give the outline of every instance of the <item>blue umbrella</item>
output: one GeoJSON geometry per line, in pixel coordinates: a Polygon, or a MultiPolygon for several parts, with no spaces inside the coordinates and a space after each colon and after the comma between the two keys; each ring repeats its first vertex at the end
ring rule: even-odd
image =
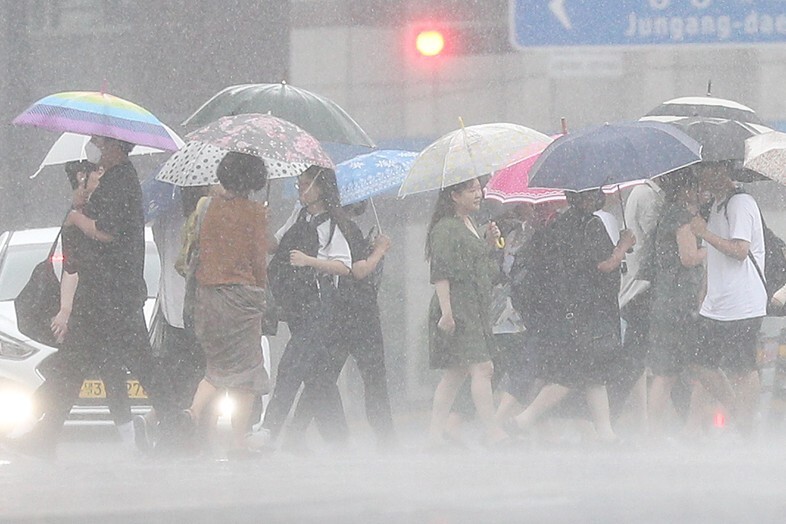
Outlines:
{"type": "Polygon", "coordinates": [[[546,148],[530,171],[530,187],[553,188],[574,191],[581,191],[611,185],[618,185],[655,177],[674,171],[701,161],[701,145],[682,131],[663,123],[644,121],[607,124],[564,135],[553,142],[546,148]]]}
{"type": "Polygon", "coordinates": [[[156,180],[157,171],[153,173],[141,183],[142,195],[145,217],[145,222],[150,222],[169,209],[171,205],[179,204],[179,188],[171,184],[156,180]]]}
{"type": "Polygon", "coordinates": [[[336,170],[337,181],[342,205],[347,205],[365,200],[371,197],[399,188],[414,161],[419,153],[397,150],[376,150],[370,153],[358,156],[337,165],[336,170]]]}

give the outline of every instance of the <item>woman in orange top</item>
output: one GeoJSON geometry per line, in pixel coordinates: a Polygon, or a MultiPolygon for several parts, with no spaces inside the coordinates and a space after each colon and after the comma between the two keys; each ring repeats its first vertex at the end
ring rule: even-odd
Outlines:
{"type": "Polygon", "coordinates": [[[250,414],[255,397],[269,392],[269,380],[264,364],[261,343],[261,323],[265,305],[266,259],[266,210],[262,205],[249,199],[249,194],[264,187],[267,174],[263,161],[257,157],[231,151],[220,163],[217,170],[219,180],[225,191],[202,204],[207,206],[198,222],[198,259],[195,275],[198,284],[194,312],[195,333],[206,358],[205,377],[200,383],[190,409],[191,420],[204,427],[212,427],[207,409],[222,391],[229,390],[237,403],[232,418],[234,446],[230,453],[242,455],[249,452],[247,441],[250,414]]]}

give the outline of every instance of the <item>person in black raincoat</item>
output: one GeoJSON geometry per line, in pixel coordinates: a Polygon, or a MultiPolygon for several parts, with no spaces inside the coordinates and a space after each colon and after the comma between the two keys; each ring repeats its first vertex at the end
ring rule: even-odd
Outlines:
{"type": "Polygon", "coordinates": [[[543,378],[546,384],[533,401],[507,428],[512,432],[528,429],[541,416],[561,401],[573,389],[584,390],[598,438],[604,441],[613,441],[617,438],[611,426],[606,381],[621,352],[621,336],[618,297],[620,282],[620,266],[627,250],[635,244],[635,236],[628,231],[623,231],[618,246],[613,244],[600,218],[592,214],[606,201],[601,190],[589,190],[578,193],[566,192],[569,208],[550,225],[548,231],[549,238],[540,255],[549,261],[541,266],[545,272],[541,277],[551,290],[542,294],[538,305],[541,310],[541,322],[537,327],[543,353],[543,378]]]}

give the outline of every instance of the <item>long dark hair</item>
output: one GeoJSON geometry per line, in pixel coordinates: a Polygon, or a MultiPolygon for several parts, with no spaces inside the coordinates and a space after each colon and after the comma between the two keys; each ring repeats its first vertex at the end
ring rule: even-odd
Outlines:
{"type": "Polygon", "coordinates": [[[332,222],[341,229],[342,232],[347,231],[347,227],[349,220],[347,213],[342,209],[335,171],[331,169],[317,166],[310,166],[303,174],[312,180],[315,186],[319,188],[320,193],[320,197],[324,204],[332,222]]]}
{"type": "Polygon", "coordinates": [[[697,189],[698,179],[691,166],[666,175],[660,177],[660,186],[663,191],[665,201],[671,203],[677,202],[682,191],[686,189],[697,189]]]}
{"type": "Polygon", "coordinates": [[[440,190],[428,228],[425,247],[425,252],[426,260],[430,260],[432,255],[431,250],[431,240],[432,232],[437,223],[444,218],[450,216],[455,216],[455,210],[454,203],[452,199],[452,193],[462,191],[472,186],[477,179],[470,179],[470,180],[446,187],[440,190]]]}

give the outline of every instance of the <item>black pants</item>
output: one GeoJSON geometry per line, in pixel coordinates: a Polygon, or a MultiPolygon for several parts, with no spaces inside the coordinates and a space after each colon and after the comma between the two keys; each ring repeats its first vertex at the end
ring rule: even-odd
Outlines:
{"type": "Polygon", "coordinates": [[[63,348],[55,356],[45,382],[36,392],[35,402],[44,414],[32,434],[44,442],[54,444],[71,409],[78,397],[82,382],[97,370],[102,379],[106,379],[107,397],[116,413],[128,413],[115,422],[123,423],[131,420],[125,383],[127,369],[139,379],[162,420],[173,420],[177,409],[171,402],[172,395],[168,393],[171,383],[156,367],[153,359],[142,309],[116,309],[94,310],[87,314],[79,314],[76,308],[69,324],[69,334],[63,348]]]}
{"type": "Polygon", "coordinates": [[[57,405],[63,396],[61,392],[66,386],[63,382],[68,381],[67,390],[71,391],[76,387],[76,402],[84,378],[100,378],[104,385],[107,405],[115,425],[131,422],[132,417],[127,388],[128,373],[122,360],[110,355],[94,353],[87,354],[81,348],[77,350],[66,347],[49,357],[43,364],[41,370],[45,380],[34,396],[34,401],[39,417],[54,410],[58,410],[57,405]]]}
{"type": "MultiPolygon", "coordinates": [[[[267,407],[262,426],[269,429],[275,438],[279,435],[289,414],[301,385],[305,386],[299,402],[304,405],[302,417],[307,421],[317,418],[322,434],[327,440],[337,442],[348,439],[348,429],[333,371],[335,365],[331,361],[331,348],[328,343],[333,324],[333,316],[330,303],[326,301],[309,309],[301,318],[288,320],[291,337],[279,362],[274,389],[267,407]]],[[[301,433],[305,428],[301,426],[292,428],[301,433]]]]}
{"type": "MultiPolygon", "coordinates": [[[[380,442],[390,442],[395,436],[387,385],[383,339],[378,309],[375,305],[362,312],[354,310],[356,314],[337,321],[340,336],[335,337],[330,353],[330,380],[335,384],[349,355],[355,359],[364,384],[365,398],[365,410],[368,421],[380,442]]],[[[294,415],[293,427],[304,429],[308,427],[318,409],[307,404],[314,395],[307,395],[308,390],[304,390],[303,399],[299,404],[294,415]]],[[[336,406],[335,400],[331,400],[328,406],[336,406]]],[[[330,435],[324,435],[327,440],[330,435]]]]}
{"type": "Polygon", "coordinates": [[[613,367],[607,387],[612,418],[618,416],[624,407],[631,390],[644,372],[649,345],[649,336],[651,293],[651,288],[648,288],[629,301],[621,311],[621,315],[627,324],[624,337],[622,355],[613,367]]]}

